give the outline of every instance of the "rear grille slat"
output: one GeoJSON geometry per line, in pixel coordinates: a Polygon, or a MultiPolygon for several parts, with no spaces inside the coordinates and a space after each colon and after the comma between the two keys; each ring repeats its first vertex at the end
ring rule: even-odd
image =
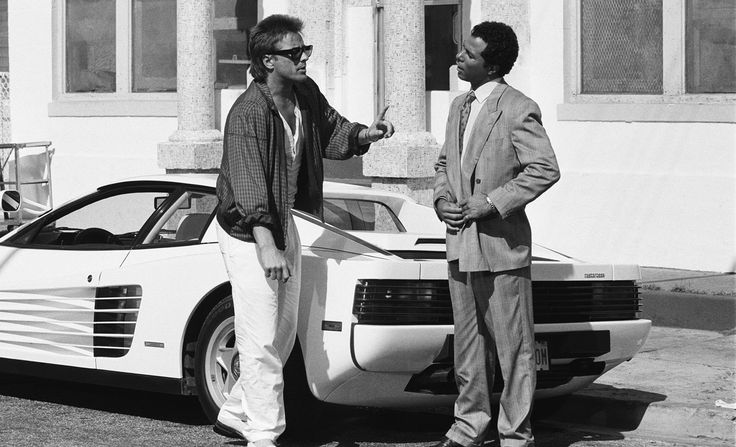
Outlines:
{"type": "MultiPolygon", "coordinates": [[[[641,306],[638,285],[633,281],[532,281],[535,323],[565,323],[603,321],[632,320],[637,319],[641,306]]],[[[447,280],[360,280],[355,289],[353,312],[359,324],[452,324],[452,311],[447,280]]]]}

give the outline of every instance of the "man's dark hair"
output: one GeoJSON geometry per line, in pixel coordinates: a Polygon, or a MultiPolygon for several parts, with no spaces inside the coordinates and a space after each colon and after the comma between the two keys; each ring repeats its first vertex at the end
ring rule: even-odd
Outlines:
{"type": "Polygon", "coordinates": [[[292,16],[276,14],[265,18],[256,24],[250,31],[248,45],[251,62],[250,73],[255,81],[260,82],[265,80],[268,72],[262,60],[265,55],[275,50],[275,45],[289,33],[300,33],[303,27],[303,22],[298,18],[292,16]]]}
{"type": "Polygon", "coordinates": [[[498,22],[490,22],[486,21],[476,25],[472,28],[471,35],[482,39],[487,45],[481,54],[485,62],[485,66],[497,65],[499,68],[498,75],[503,76],[510,72],[518,56],[519,47],[517,38],[512,28],[504,23],[498,22]]]}

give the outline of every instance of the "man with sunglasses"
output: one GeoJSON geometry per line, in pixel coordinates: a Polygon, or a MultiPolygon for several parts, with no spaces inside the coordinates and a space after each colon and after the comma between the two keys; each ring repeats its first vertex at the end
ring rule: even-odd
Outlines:
{"type": "Polygon", "coordinates": [[[290,211],[292,208],[322,216],[323,159],[345,159],[366,153],[371,143],[392,136],[394,126],[384,118],[386,108],[381,112],[370,127],[348,121],[331,107],[314,82],[306,75],[306,64],[312,52],[312,45],[305,46],[301,35],[302,23],[298,18],[274,14],[262,20],[251,30],[249,42],[253,82],[232,106],[225,125],[222,163],[217,183],[218,207],[218,239],[232,287],[236,341],[240,362],[240,375],[219,413],[214,430],[223,436],[246,439],[255,447],[272,446],[285,429],[285,417],[283,401],[283,368],[295,342],[300,283],[301,257],[299,236],[290,211]]]}

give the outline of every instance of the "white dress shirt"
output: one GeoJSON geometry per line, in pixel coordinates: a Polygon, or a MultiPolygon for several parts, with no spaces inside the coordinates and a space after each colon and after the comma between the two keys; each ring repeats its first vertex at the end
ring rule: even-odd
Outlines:
{"type": "Polygon", "coordinates": [[[464,158],[467,151],[465,149],[469,141],[476,120],[487,99],[498,84],[494,79],[493,81],[489,81],[479,87],[474,91],[476,98],[471,104],[471,110],[468,119],[463,137],[463,148],[461,157],[464,158]]]}

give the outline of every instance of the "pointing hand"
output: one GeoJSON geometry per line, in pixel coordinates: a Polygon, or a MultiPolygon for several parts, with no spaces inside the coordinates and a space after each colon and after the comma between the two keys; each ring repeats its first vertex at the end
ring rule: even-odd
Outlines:
{"type": "Polygon", "coordinates": [[[369,128],[364,131],[363,138],[367,140],[366,143],[371,143],[384,138],[390,138],[394,132],[394,126],[389,120],[385,119],[385,115],[389,107],[387,105],[377,116],[376,118],[369,128]]]}

